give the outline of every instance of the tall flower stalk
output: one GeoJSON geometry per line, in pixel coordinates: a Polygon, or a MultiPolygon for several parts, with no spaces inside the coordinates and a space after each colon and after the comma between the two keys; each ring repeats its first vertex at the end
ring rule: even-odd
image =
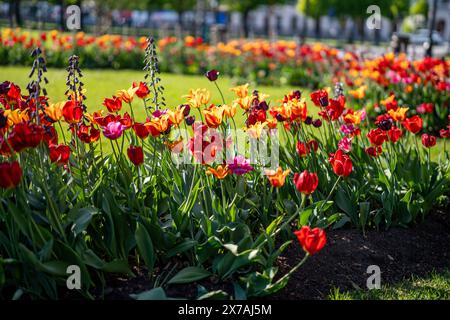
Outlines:
{"type": "Polygon", "coordinates": [[[45,75],[47,71],[46,62],[42,54],[42,50],[38,47],[32,51],[31,55],[34,59],[29,77],[31,79],[27,86],[27,89],[29,93],[28,102],[32,100],[35,104],[34,117],[37,124],[40,122],[39,115],[39,110],[43,111],[43,107],[41,104],[40,99],[41,91],[44,96],[47,96],[47,91],[43,85],[44,81],[44,84],[48,84],[48,80],[45,75]],[[32,79],[34,75],[36,75],[36,79],[32,79]]]}
{"type": "Polygon", "coordinates": [[[151,87],[153,97],[151,99],[149,108],[153,108],[157,110],[166,106],[165,99],[163,95],[165,88],[161,84],[160,71],[159,66],[159,62],[156,50],[155,40],[152,36],[147,39],[147,46],[145,50],[144,61],[144,70],[146,73],[144,79],[145,79],[145,83],[150,89],[151,87]]]}

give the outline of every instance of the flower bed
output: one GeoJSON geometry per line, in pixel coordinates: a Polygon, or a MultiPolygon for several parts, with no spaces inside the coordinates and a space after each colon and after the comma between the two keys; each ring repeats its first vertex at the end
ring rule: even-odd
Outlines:
{"type": "MultiPolygon", "coordinates": [[[[160,78],[155,42],[150,39],[146,45],[144,65],[145,79],[104,99],[105,110],[89,113],[78,56],[68,58],[67,101],[52,101],[45,90],[47,68],[40,49],[32,50],[33,65],[27,92],[10,82],[0,84],[0,196],[0,293],[7,298],[24,294],[28,297],[57,297],[67,280],[67,267],[75,265],[81,269],[81,295],[90,298],[93,287],[102,285],[107,273],[132,275],[131,266],[145,265],[154,288],[134,298],[163,298],[166,287],[207,279],[216,279],[231,284],[235,298],[248,298],[273,294],[285,286],[293,273],[326,245],[325,228],[332,226],[337,228],[346,224],[362,230],[407,225],[420,221],[436,206],[447,203],[450,184],[449,158],[445,146],[450,126],[442,126],[440,138],[426,131],[422,117],[401,106],[393,95],[380,102],[380,115],[372,120],[356,100],[346,98],[341,84],[337,83],[334,89],[318,89],[305,98],[299,90],[287,94],[282,101],[272,101],[262,92],[250,91],[248,84],[231,88],[236,97],[219,105],[210,104],[211,93],[204,89],[191,89],[179,106],[170,108],[165,107],[163,82],[160,78]],[[278,272],[277,258],[291,245],[300,245],[305,253],[288,271],[278,272]],[[144,108],[148,118],[142,122],[136,120],[132,111],[137,108],[144,108]],[[245,126],[240,131],[234,120],[237,111],[245,114],[245,126]],[[437,159],[432,159],[430,151],[438,142],[443,147],[437,159]],[[110,152],[102,149],[102,139],[111,145],[110,152]],[[131,114],[122,111],[124,105],[130,105],[131,114]],[[313,107],[319,116],[311,117],[313,107]]],[[[223,96],[218,81],[219,73],[212,69],[205,77],[217,85],[218,95],[223,96]]]]}
{"type": "MultiPolygon", "coordinates": [[[[200,38],[187,37],[181,40],[174,37],[169,37],[157,41],[160,58],[159,67],[164,72],[191,74],[200,74],[215,68],[239,82],[248,82],[271,85],[287,84],[315,89],[319,87],[325,87],[332,82],[342,82],[348,91],[348,97],[356,101],[358,108],[365,108],[374,116],[384,111],[380,104],[393,94],[399,106],[406,105],[417,114],[421,114],[428,130],[435,133],[446,124],[450,101],[449,62],[442,59],[427,58],[416,61],[410,61],[403,55],[396,57],[391,53],[376,58],[365,58],[354,52],[345,52],[320,44],[298,46],[294,41],[281,41],[271,42],[260,40],[249,41],[235,40],[215,46],[206,45],[200,38]]],[[[142,69],[141,62],[144,57],[145,38],[126,37],[114,35],[90,36],[81,32],[73,35],[52,31],[36,35],[18,30],[3,29],[0,41],[0,64],[19,64],[31,65],[32,61],[28,54],[30,47],[37,45],[43,48],[48,66],[65,68],[69,55],[77,54],[84,68],[142,69]]]]}

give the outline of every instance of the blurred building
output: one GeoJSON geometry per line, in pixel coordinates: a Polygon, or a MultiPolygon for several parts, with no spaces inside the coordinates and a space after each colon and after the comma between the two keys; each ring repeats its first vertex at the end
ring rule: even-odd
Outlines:
{"type": "MultiPolygon", "coordinates": [[[[315,31],[316,25],[314,20],[303,15],[297,10],[296,5],[279,5],[272,8],[266,6],[262,6],[251,12],[249,17],[251,33],[253,36],[268,35],[270,28],[274,29],[278,35],[285,36],[297,36],[302,34],[306,19],[307,29],[307,36],[311,37],[315,36],[315,31]]],[[[320,22],[321,37],[328,38],[347,38],[351,32],[355,32],[355,23],[350,19],[342,23],[330,13],[330,15],[321,17],[320,22]]],[[[382,18],[381,28],[379,34],[380,40],[388,40],[392,32],[392,25],[389,19],[382,18]]],[[[229,26],[233,33],[238,33],[242,28],[243,21],[240,13],[231,13],[230,26],[229,26]]],[[[370,39],[374,37],[374,31],[365,27],[365,40],[370,39]]],[[[359,38],[356,33],[354,38],[359,38]]]]}
{"type": "MultiPolygon", "coordinates": [[[[443,36],[444,40],[450,41],[450,0],[437,0],[436,20],[435,29],[443,36]]],[[[431,8],[433,4],[433,0],[429,0],[429,7],[431,8]]],[[[432,10],[429,10],[429,14],[431,15],[432,10]]],[[[431,20],[431,17],[428,19],[431,20]]]]}

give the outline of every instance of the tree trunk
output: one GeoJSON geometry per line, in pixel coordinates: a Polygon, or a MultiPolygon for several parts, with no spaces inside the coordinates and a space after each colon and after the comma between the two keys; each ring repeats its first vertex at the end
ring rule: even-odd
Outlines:
{"type": "Polygon", "coordinates": [[[14,10],[13,1],[15,0],[10,0],[9,3],[9,19],[10,27],[13,28],[14,26],[14,18],[13,20],[14,14],[14,10]]]}
{"type": "Polygon", "coordinates": [[[17,26],[21,27],[22,25],[22,20],[20,6],[21,2],[20,0],[16,0],[15,2],[14,0],[14,14],[17,26]]]}
{"type": "Polygon", "coordinates": [[[244,10],[242,14],[243,24],[244,37],[247,38],[248,38],[249,34],[249,24],[248,20],[250,11],[248,10],[244,10]]]}
{"type": "Polygon", "coordinates": [[[270,6],[268,11],[269,35],[269,39],[271,40],[275,40],[277,35],[278,30],[277,29],[277,21],[274,21],[274,10],[273,6],[270,6]]]}
{"type": "Polygon", "coordinates": [[[315,20],[315,33],[316,39],[320,39],[321,37],[321,17],[317,17],[315,20]]]}
{"type": "Polygon", "coordinates": [[[303,17],[303,24],[301,32],[301,42],[304,44],[306,42],[306,38],[308,34],[308,24],[307,17],[305,14],[303,17]]]}
{"type": "Polygon", "coordinates": [[[374,34],[374,45],[378,46],[380,42],[380,29],[376,28],[375,27],[374,34]]]}
{"type": "Polygon", "coordinates": [[[183,28],[183,13],[185,12],[181,11],[179,11],[177,12],[178,16],[178,20],[177,22],[180,28],[183,28]]]}
{"type": "Polygon", "coordinates": [[[354,40],[354,23],[355,22],[351,21],[352,24],[349,32],[347,40],[348,44],[352,44],[354,40]]]}
{"type": "Polygon", "coordinates": [[[359,20],[358,18],[358,26],[360,37],[361,42],[364,42],[365,40],[365,33],[364,18],[360,18],[359,20]]]}
{"type": "Polygon", "coordinates": [[[65,11],[64,0],[59,0],[58,3],[61,9],[60,12],[59,19],[60,29],[61,31],[65,31],[65,11]]]}

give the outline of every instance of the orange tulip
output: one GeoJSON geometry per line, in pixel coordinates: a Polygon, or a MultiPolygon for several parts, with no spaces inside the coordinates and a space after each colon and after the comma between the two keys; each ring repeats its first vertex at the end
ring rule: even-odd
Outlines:
{"type": "Polygon", "coordinates": [[[224,110],[222,107],[218,107],[214,105],[212,105],[207,109],[203,110],[203,115],[205,116],[205,120],[209,128],[217,128],[222,122],[223,118],[224,110]]]}
{"type": "Polygon", "coordinates": [[[240,98],[244,98],[248,96],[248,91],[249,83],[242,85],[231,88],[229,89],[232,91],[236,94],[236,96],[240,98]]]}
{"type": "Polygon", "coordinates": [[[388,111],[388,113],[392,118],[393,120],[398,121],[402,121],[406,119],[406,112],[407,112],[409,108],[399,108],[395,110],[392,109],[388,111]]]}
{"type": "Polygon", "coordinates": [[[234,108],[236,108],[238,104],[242,109],[246,110],[250,107],[252,102],[252,98],[248,96],[241,98],[234,99],[233,104],[234,108]]]}
{"type": "Polygon", "coordinates": [[[4,115],[7,119],[10,126],[20,123],[25,121],[25,122],[29,120],[29,117],[27,112],[19,109],[14,109],[16,110],[6,110],[4,111],[4,115]]]}
{"type": "Polygon", "coordinates": [[[149,130],[153,137],[157,136],[161,133],[162,133],[166,132],[169,127],[169,124],[167,115],[158,118],[154,118],[150,120],[150,121],[144,124],[149,130]]]}
{"type": "Polygon", "coordinates": [[[262,123],[258,121],[253,125],[252,125],[246,129],[247,133],[253,138],[255,139],[259,139],[265,126],[268,124],[265,122],[262,123]]]}
{"type": "Polygon", "coordinates": [[[127,103],[131,103],[133,100],[134,96],[139,89],[139,87],[130,87],[128,90],[124,89],[117,91],[117,95],[123,102],[127,103]]]}
{"type": "Polygon", "coordinates": [[[184,114],[183,114],[185,107],[182,107],[182,108],[172,111],[173,110],[168,110],[166,114],[168,115],[168,119],[169,119],[171,123],[177,126],[184,120],[184,114]]]}
{"type": "Polygon", "coordinates": [[[277,167],[279,168],[275,171],[276,170],[267,170],[266,169],[265,174],[269,180],[272,186],[276,187],[274,188],[279,188],[283,186],[285,182],[286,177],[288,176],[291,171],[290,169],[283,171],[281,167],[277,167]]]}
{"type": "Polygon", "coordinates": [[[211,167],[207,169],[206,173],[214,175],[216,178],[220,179],[224,179],[231,171],[226,164],[225,166],[220,165],[215,169],[211,167]]]}
{"type": "Polygon", "coordinates": [[[276,129],[277,127],[278,122],[276,118],[271,118],[273,119],[267,119],[266,122],[269,129],[276,129]]]}
{"type": "Polygon", "coordinates": [[[363,99],[365,96],[365,92],[368,86],[364,85],[354,90],[350,90],[349,93],[351,95],[356,99],[363,99]]]}
{"type": "Polygon", "coordinates": [[[52,104],[45,108],[44,111],[46,115],[54,121],[58,121],[62,118],[63,114],[62,111],[65,104],[65,102],[57,102],[59,103],[52,104]]]}
{"type": "Polygon", "coordinates": [[[222,107],[224,110],[224,115],[225,115],[229,118],[233,118],[235,116],[237,109],[235,104],[230,105],[232,106],[224,105],[222,105],[222,107]]]}
{"type": "Polygon", "coordinates": [[[191,89],[188,95],[183,96],[183,97],[187,98],[187,102],[194,108],[199,108],[199,107],[208,103],[210,99],[210,93],[208,90],[204,89],[194,89],[196,90],[191,89]]]}
{"type": "Polygon", "coordinates": [[[360,124],[361,120],[362,120],[366,113],[364,110],[354,111],[351,109],[350,108],[343,118],[346,123],[351,123],[356,125],[360,124]]]}
{"type": "Polygon", "coordinates": [[[97,119],[99,119],[103,118],[103,110],[98,110],[100,111],[96,111],[91,114],[90,113],[86,113],[85,116],[92,124],[100,125],[97,121],[97,119]]]}
{"type": "Polygon", "coordinates": [[[181,153],[179,152],[183,151],[183,144],[182,142],[183,140],[180,136],[180,138],[172,142],[168,141],[165,141],[164,143],[171,151],[175,153],[181,153]]]}

